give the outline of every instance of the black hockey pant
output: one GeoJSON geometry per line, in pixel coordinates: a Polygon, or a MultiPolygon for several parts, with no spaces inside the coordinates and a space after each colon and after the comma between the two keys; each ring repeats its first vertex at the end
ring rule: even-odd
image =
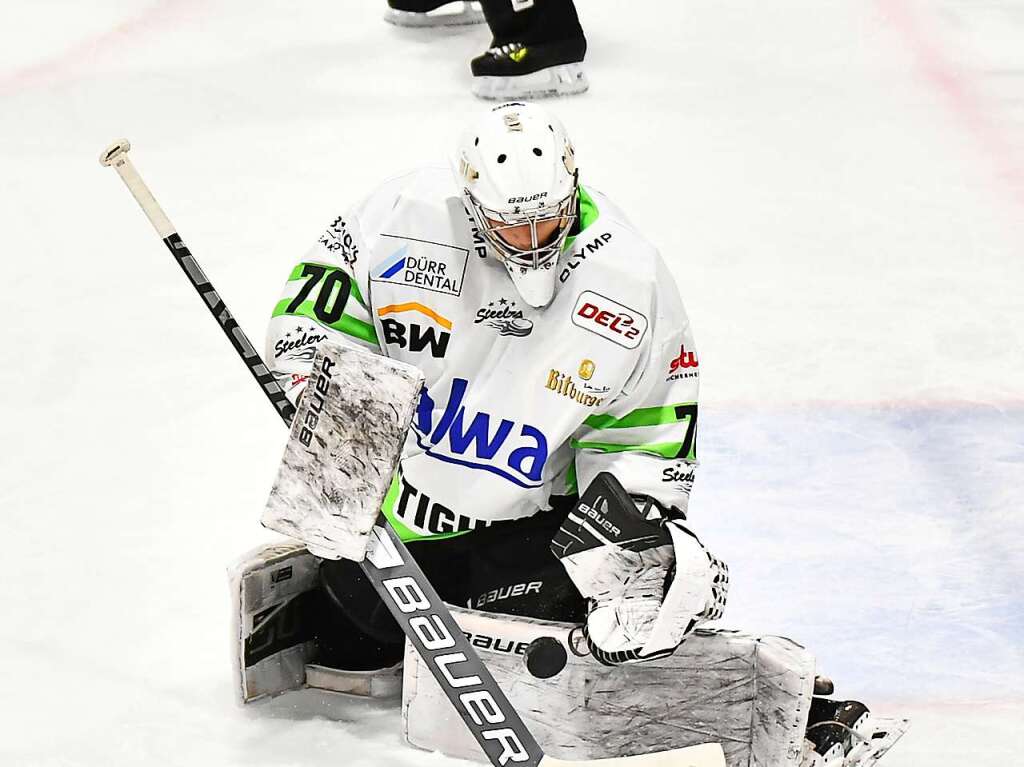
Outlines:
{"type": "MultiPolygon", "coordinates": [[[[478,610],[570,622],[582,622],[586,613],[586,603],[548,547],[550,542],[578,498],[574,497],[551,498],[553,509],[524,519],[498,523],[487,528],[444,540],[408,542],[408,548],[444,601],[478,610]]],[[[353,670],[379,668],[397,663],[403,655],[404,635],[358,565],[347,560],[324,560],[320,568],[321,594],[314,617],[318,664],[353,670]]]]}

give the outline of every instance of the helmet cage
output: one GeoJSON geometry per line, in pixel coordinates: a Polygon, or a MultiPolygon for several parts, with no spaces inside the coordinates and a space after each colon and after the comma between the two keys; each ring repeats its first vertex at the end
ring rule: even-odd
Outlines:
{"type": "Polygon", "coordinates": [[[498,260],[523,268],[541,269],[557,258],[577,216],[578,195],[575,183],[570,193],[557,202],[528,211],[507,212],[488,208],[476,199],[468,189],[464,189],[464,194],[470,205],[472,215],[481,233],[494,250],[498,260]],[[529,224],[531,236],[531,247],[524,249],[517,248],[501,236],[502,231],[529,224]],[[537,225],[553,220],[562,222],[551,241],[543,245],[539,243],[537,225]]]}

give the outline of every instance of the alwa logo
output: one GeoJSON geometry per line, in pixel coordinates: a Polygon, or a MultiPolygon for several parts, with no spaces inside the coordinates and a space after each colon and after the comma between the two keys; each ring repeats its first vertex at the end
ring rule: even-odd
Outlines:
{"type": "Polygon", "coordinates": [[[679,356],[671,361],[669,375],[667,380],[677,380],[685,378],[698,377],[699,373],[696,369],[700,365],[695,353],[691,351],[686,351],[685,345],[681,345],[679,356]]]}
{"type": "Polygon", "coordinates": [[[466,379],[454,378],[446,405],[438,417],[435,400],[425,387],[422,391],[412,427],[421,448],[434,459],[493,473],[519,486],[527,488],[539,487],[543,484],[542,473],[548,457],[547,439],[539,429],[529,424],[519,424],[508,419],[498,419],[487,412],[471,410],[464,405],[469,384],[466,379]]]}

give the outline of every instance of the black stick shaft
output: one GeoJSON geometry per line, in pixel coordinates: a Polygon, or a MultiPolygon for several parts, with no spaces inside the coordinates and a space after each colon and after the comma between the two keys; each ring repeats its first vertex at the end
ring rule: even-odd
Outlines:
{"type": "Polygon", "coordinates": [[[204,300],[209,310],[219,324],[240,357],[286,424],[290,425],[296,410],[287,397],[239,325],[178,234],[174,232],[163,239],[165,243],[193,286],[204,300]]]}

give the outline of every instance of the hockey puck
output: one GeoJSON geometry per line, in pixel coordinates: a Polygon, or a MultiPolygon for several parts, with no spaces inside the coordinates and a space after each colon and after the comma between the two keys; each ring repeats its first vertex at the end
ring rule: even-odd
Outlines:
{"type": "Polygon", "coordinates": [[[524,657],[527,669],[532,676],[543,679],[555,676],[564,668],[567,662],[567,652],[562,643],[553,637],[546,636],[535,639],[526,649],[524,657]]]}
{"type": "Polygon", "coordinates": [[[816,675],[814,680],[813,695],[818,696],[826,696],[834,694],[834,685],[832,680],[828,677],[820,675],[816,675]]]}

